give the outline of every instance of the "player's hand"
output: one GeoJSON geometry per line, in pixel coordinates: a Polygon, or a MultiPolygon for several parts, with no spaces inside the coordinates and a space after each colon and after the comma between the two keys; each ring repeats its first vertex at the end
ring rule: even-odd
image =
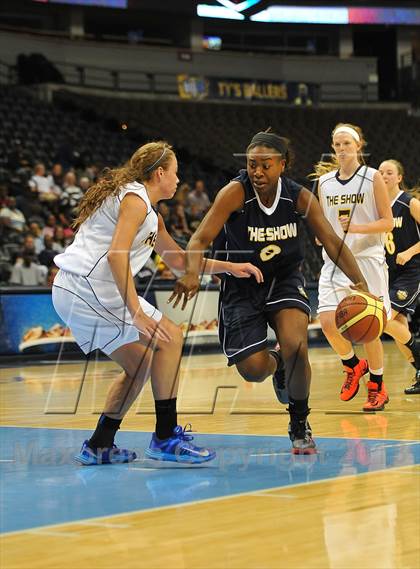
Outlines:
{"type": "Polygon", "coordinates": [[[350,288],[353,290],[369,294],[371,296],[375,296],[370,294],[366,281],[360,281],[360,282],[350,285],[350,288]]]}
{"type": "Polygon", "coordinates": [[[194,297],[197,293],[200,285],[199,278],[197,274],[190,273],[186,273],[185,275],[178,279],[174,286],[174,290],[167,302],[169,304],[173,302],[174,309],[179,303],[182,299],[182,304],[181,309],[184,310],[188,301],[194,297]]]}
{"type": "Polygon", "coordinates": [[[411,260],[411,256],[405,251],[402,252],[397,254],[396,261],[396,263],[400,265],[404,265],[411,260]]]}
{"type": "Polygon", "coordinates": [[[172,339],[172,337],[166,329],[162,322],[158,322],[152,318],[148,316],[140,309],[139,309],[133,318],[133,325],[137,328],[139,332],[145,336],[150,339],[157,339],[161,340],[165,342],[170,342],[172,339]]]}
{"type": "Polygon", "coordinates": [[[250,263],[231,263],[231,265],[228,272],[232,274],[235,278],[249,278],[253,275],[258,283],[262,283],[264,280],[262,272],[256,267],[250,263]]]}

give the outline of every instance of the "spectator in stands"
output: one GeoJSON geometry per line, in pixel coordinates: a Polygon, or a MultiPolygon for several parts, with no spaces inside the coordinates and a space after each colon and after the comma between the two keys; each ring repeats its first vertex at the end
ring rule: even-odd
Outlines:
{"type": "Polygon", "coordinates": [[[59,163],[55,163],[52,167],[51,172],[51,176],[53,180],[55,186],[62,188],[63,186],[63,168],[61,164],[59,163]]]}
{"type": "Polygon", "coordinates": [[[79,185],[83,193],[84,193],[88,190],[92,183],[92,182],[88,176],[81,176],[79,180],[79,185]]]}
{"type": "Polygon", "coordinates": [[[62,228],[63,228],[63,232],[65,240],[66,240],[66,244],[69,244],[72,240],[74,236],[74,232],[71,226],[71,222],[67,216],[62,212],[58,214],[58,217],[59,221],[62,228]]]}
{"type": "Polygon", "coordinates": [[[193,205],[186,211],[186,215],[189,228],[193,233],[198,227],[200,223],[203,218],[203,213],[202,213],[197,205],[193,205]]]}
{"type": "Polygon", "coordinates": [[[88,177],[91,182],[93,182],[96,180],[99,173],[99,167],[95,164],[91,162],[83,171],[82,173],[82,177],[88,177]]]}
{"type": "Polygon", "coordinates": [[[44,235],[44,248],[38,256],[38,258],[41,264],[49,268],[54,264],[54,258],[59,252],[55,246],[54,242],[53,237],[49,235],[44,235]]]}
{"type": "Polygon", "coordinates": [[[35,241],[32,235],[28,234],[24,237],[23,243],[23,247],[21,252],[19,255],[22,259],[26,256],[32,256],[35,260],[37,255],[36,251],[35,242],[35,241]]]}
{"type": "Polygon", "coordinates": [[[187,221],[184,209],[184,206],[180,203],[176,203],[170,215],[169,225],[171,234],[174,239],[182,246],[182,245],[186,246],[189,238],[192,234],[187,221]]]}
{"type": "Polygon", "coordinates": [[[10,284],[15,285],[32,286],[45,285],[45,273],[41,267],[33,261],[33,256],[25,254],[22,264],[15,264],[12,271],[9,281],[10,284]]]}
{"type": "Polygon", "coordinates": [[[49,235],[49,236],[53,237],[54,235],[57,224],[56,217],[54,214],[49,214],[47,218],[46,224],[43,229],[42,232],[43,236],[49,235]]]}
{"type": "Polygon", "coordinates": [[[44,164],[42,163],[36,163],[34,170],[34,174],[29,181],[29,184],[31,191],[38,194],[40,201],[47,202],[56,202],[60,196],[61,190],[54,182],[52,176],[47,176],[44,164]]]}
{"type": "Polygon", "coordinates": [[[171,214],[171,211],[167,203],[163,201],[160,201],[158,205],[158,211],[161,215],[164,221],[166,226],[169,227],[171,214]]]}
{"type": "Polygon", "coordinates": [[[187,205],[187,197],[191,191],[191,186],[187,183],[182,183],[177,190],[175,195],[174,198],[177,203],[181,203],[184,207],[187,205]]]}
{"type": "Polygon", "coordinates": [[[39,254],[43,248],[43,242],[42,231],[38,223],[34,222],[31,222],[29,226],[29,236],[32,236],[34,244],[35,250],[36,255],[40,255],[39,254]]]}
{"type": "Polygon", "coordinates": [[[200,212],[200,213],[204,214],[208,209],[210,205],[210,201],[204,184],[203,180],[197,180],[195,183],[194,189],[188,194],[187,199],[187,208],[191,208],[192,206],[196,206],[200,212]]]}
{"type": "Polygon", "coordinates": [[[23,242],[22,247],[17,249],[13,248],[11,255],[11,261],[14,266],[21,266],[25,257],[31,257],[35,261],[37,258],[33,237],[30,235],[25,235],[23,242]]]}
{"type": "Polygon", "coordinates": [[[35,221],[43,224],[44,220],[46,205],[40,201],[36,192],[33,192],[27,184],[23,184],[23,191],[19,202],[19,206],[24,215],[27,220],[31,221],[35,221]]]}
{"type": "Polygon", "coordinates": [[[61,195],[61,204],[65,209],[67,211],[72,211],[76,207],[83,196],[83,192],[81,188],[76,185],[76,176],[74,172],[70,171],[64,176],[63,187],[63,191],[61,195]]]}
{"type": "Polygon", "coordinates": [[[53,242],[53,249],[59,253],[63,252],[68,243],[65,238],[63,226],[57,225],[54,233],[53,242]]]}
{"type": "Polygon", "coordinates": [[[6,207],[3,207],[0,211],[0,217],[4,218],[6,221],[5,225],[11,230],[19,233],[23,232],[26,226],[26,220],[24,214],[20,210],[16,208],[16,200],[14,196],[9,196],[6,200],[6,207]]]}

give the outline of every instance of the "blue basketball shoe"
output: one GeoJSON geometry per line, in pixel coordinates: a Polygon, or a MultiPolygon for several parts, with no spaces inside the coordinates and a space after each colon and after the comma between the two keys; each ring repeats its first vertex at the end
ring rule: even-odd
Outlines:
{"type": "Polygon", "coordinates": [[[174,428],[172,437],[162,440],[158,439],[154,433],[149,447],[145,452],[145,457],[155,460],[195,464],[206,462],[214,459],[216,455],[215,451],[210,449],[195,446],[191,442],[194,438],[188,433],[192,432],[190,423],[183,428],[179,425],[174,428]]]}
{"type": "Polygon", "coordinates": [[[89,447],[89,441],[85,440],[79,453],[74,456],[74,460],[79,463],[86,466],[91,465],[114,464],[118,464],[131,462],[135,460],[137,456],[135,452],[127,449],[120,449],[115,445],[111,448],[104,448],[95,450],[89,447]]]}

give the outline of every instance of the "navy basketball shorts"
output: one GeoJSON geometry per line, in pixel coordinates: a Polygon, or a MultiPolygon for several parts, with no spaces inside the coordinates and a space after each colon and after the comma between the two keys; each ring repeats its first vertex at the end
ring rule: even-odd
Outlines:
{"type": "Polygon", "coordinates": [[[296,308],[310,315],[311,310],[302,273],[297,270],[283,279],[275,278],[260,285],[250,286],[242,280],[227,275],[222,284],[219,302],[219,338],[223,351],[227,358],[229,367],[254,354],[267,348],[267,336],[270,313],[289,308],[296,308]]]}
{"type": "Polygon", "coordinates": [[[418,274],[412,272],[408,274],[403,271],[395,273],[395,276],[390,274],[389,293],[392,307],[396,312],[407,315],[415,313],[416,303],[420,293],[420,284],[418,274]]]}

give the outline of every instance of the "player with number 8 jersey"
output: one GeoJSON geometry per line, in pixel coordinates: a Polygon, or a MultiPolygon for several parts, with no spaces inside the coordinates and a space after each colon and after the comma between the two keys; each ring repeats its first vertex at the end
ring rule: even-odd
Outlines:
{"type": "Polygon", "coordinates": [[[404,169],[402,164],[394,159],[387,159],[380,164],[379,169],[389,193],[391,203],[394,227],[392,231],[387,233],[385,243],[386,260],[389,268],[389,289],[392,311],[391,319],[388,323],[386,330],[396,341],[397,345],[402,353],[410,362],[416,370],[414,384],[404,390],[407,395],[420,394],[420,346],[409,329],[407,316],[414,313],[417,299],[420,293],[420,202],[412,193],[407,191],[404,184],[404,169]]]}
{"type": "Polygon", "coordinates": [[[219,337],[229,365],[235,365],[239,373],[246,381],[259,382],[272,375],[275,392],[281,403],[289,403],[290,422],[289,431],[293,452],[306,454],[314,451],[315,446],[307,418],[311,371],[308,359],[307,330],[310,307],[301,270],[302,255],[298,223],[299,217],[305,216],[310,227],[353,283],[360,283],[362,290],[367,290],[365,281],[349,249],[342,246],[341,241],[323,215],[319,205],[312,193],[284,175],[285,168],[290,164],[289,140],[270,132],[259,132],[252,139],[246,151],[247,170],[242,170],[236,178],[220,190],[213,205],[193,236],[187,248],[187,274],[177,282],[175,289],[177,300],[190,298],[198,289],[199,274],[204,251],[213,241],[213,248],[223,252],[229,261],[246,260],[258,266],[264,277],[264,282],[257,284],[248,279],[241,282],[233,275],[222,276],[219,309],[219,337]],[[282,351],[267,350],[267,325],[274,330],[282,351]]]}

